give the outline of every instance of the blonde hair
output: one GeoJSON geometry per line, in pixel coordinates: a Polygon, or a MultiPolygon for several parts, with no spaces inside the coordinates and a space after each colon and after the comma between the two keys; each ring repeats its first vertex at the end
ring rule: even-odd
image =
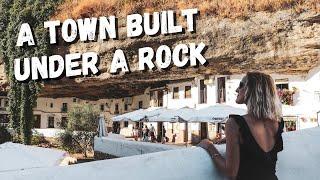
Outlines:
{"type": "Polygon", "coordinates": [[[276,88],[273,80],[271,76],[260,72],[248,72],[243,80],[245,91],[245,97],[244,97],[246,105],[247,105],[248,113],[254,116],[255,118],[263,120],[267,119],[272,120],[280,121],[282,114],[282,110],[281,103],[277,94],[276,88]]]}

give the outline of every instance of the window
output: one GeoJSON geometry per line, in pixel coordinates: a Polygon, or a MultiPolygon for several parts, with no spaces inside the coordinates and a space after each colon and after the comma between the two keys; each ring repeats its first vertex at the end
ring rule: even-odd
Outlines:
{"type": "Polygon", "coordinates": [[[67,103],[63,103],[62,106],[61,112],[67,112],[68,110],[68,104],[67,103]]]}
{"type": "Polygon", "coordinates": [[[34,120],[33,127],[36,128],[40,128],[41,126],[41,115],[34,115],[34,120]]]}
{"type": "Polygon", "coordinates": [[[205,83],[204,85],[204,80],[200,80],[200,89],[199,87],[200,93],[200,99],[199,103],[201,104],[205,104],[207,101],[207,91],[205,83]]]}
{"type": "Polygon", "coordinates": [[[294,100],[293,96],[295,93],[294,89],[293,91],[289,90],[289,84],[286,82],[283,83],[283,81],[286,80],[285,78],[284,80],[280,80],[276,80],[276,82],[278,81],[278,83],[276,85],[277,93],[279,97],[282,104],[291,105],[293,105],[293,98],[294,100]],[[279,81],[281,81],[281,83],[279,83],[279,81]]]}
{"type": "Polygon", "coordinates": [[[6,99],[4,104],[6,108],[9,104],[9,101],[7,100],[6,99]]]}
{"type": "Polygon", "coordinates": [[[124,104],[124,110],[127,111],[128,111],[128,104],[124,104]]]}
{"type": "Polygon", "coordinates": [[[68,117],[62,117],[60,125],[61,128],[66,128],[68,123],[67,118],[68,117]]]}
{"type": "Polygon", "coordinates": [[[223,77],[219,77],[221,78],[217,78],[218,87],[217,91],[218,95],[217,93],[218,96],[217,99],[218,97],[217,101],[218,103],[222,103],[226,102],[226,81],[225,79],[227,78],[223,77]]]}
{"type": "Polygon", "coordinates": [[[124,121],[124,127],[128,127],[128,121],[124,121]]]}
{"type": "Polygon", "coordinates": [[[5,125],[3,124],[8,124],[9,122],[9,118],[7,114],[0,114],[0,125],[2,124],[5,125]]]}
{"type": "Polygon", "coordinates": [[[73,98],[73,99],[74,104],[77,100],[76,98],[73,98]]]}
{"type": "Polygon", "coordinates": [[[104,104],[101,104],[100,106],[100,110],[103,111],[104,111],[104,104]]]}
{"type": "Polygon", "coordinates": [[[286,89],[287,91],[289,88],[289,87],[288,83],[283,83],[281,84],[276,84],[276,87],[279,91],[279,89],[282,90],[286,89]]]}
{"type": "Polygon", "coordinates": [[[152,100],[156,97],[153,96],[155,95],[154,91],[150,91],[150,100],[152,100]]]}
{"type": "Polygon", "coordinates": [[[174,87],[173,90],[173,99],[179,99],[179,87],[174,87]]]}
{"type": "Polygon", "coordinates": [[[50,107],[53,108],[53,103],[50,103],[50,107]]]}
{"type": "Polygon", "coordinates": [[[54,117],[50,116],[49,118],[48,116],[48,128],[54,128],[54,117]]]}
{"type": "Polygon", "coordinates": [[[142,109],[143,107],[143,101],[139,101],[138,108],[138,109],[142,109]]]}
{"type": "Polygon", "coordinates": [[[158,92],[158,106],[161,107],[163,106],[163,91],[161,90],[159,91],[158,92]]]}
{"type": "Polygon", "coordinates": [[[185,86],[185,98],[191,98],[191,86],[185,86]]]}
{"type": "Polygon", "coordinates": [[[117,104],[115,104],[115,109],[114,114],[119,114],[119,105],[117,104]]]}

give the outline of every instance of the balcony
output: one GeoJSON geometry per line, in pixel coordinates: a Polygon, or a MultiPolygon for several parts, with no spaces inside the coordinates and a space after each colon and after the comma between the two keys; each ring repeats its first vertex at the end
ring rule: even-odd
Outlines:
{"type": "Polygon", "coordinates": [[[282,104],[287,105],[293,105],[293,96],[295,93],[295,91],[293,91],[286,89],[277,89],[277,92],[279,97],[282,104]]]}

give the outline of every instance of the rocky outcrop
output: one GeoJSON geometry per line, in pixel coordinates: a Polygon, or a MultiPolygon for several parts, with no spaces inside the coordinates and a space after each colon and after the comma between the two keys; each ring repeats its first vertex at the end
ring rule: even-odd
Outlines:
{"type": "Polygon", "coordinates": [[[124,27],[119,30],[119,40],[113,40],[101,42],[81,43],[77,43],[70,46],[69,52],[83,52],[94,51],[99,53],[101,74],[99,76],[46,82],[41,96],[59,97],[64,96],[75,96],[88,99],[92,99],[116,97],[131,96],[137,94],[141,94],[146,87],[150,86],[154,87],[161,86],[170,81],[180,79],[191,78],[200,75],[225,74],[236,74],[254,70],[263,71],[269,73],[302,74],[307,72],[320,64],[320,14],[315,12],[310,11],[298,14],[291,11],[293,10],[287,10],[273,13],[262,12],[258,12],[244,19],[220,19],[212,17],[201,17],[197,22],[196,28],[198,32],[191,34],[191,33],[151,37],[145,36],[138,39],[130,39],[123,35],[126,32],[124,27]],[[149,46],[155,48],[163,44],[170,46],[174,46],[180,43],[188,43],[190,42],[198,43],[202,42],[206,44],[207,49],[204,55],[208,62],[207,66],[200,66],[196,68],[182,68],[173,67],[169,70],[159,70],[144,72],[137,71],[138,60],[137,60],[138,48],[149,46]],[[111,75],[109,72],[113,54],[116,49],[122,49],[126,53],[131,72],[130,74],[111,75]]]}

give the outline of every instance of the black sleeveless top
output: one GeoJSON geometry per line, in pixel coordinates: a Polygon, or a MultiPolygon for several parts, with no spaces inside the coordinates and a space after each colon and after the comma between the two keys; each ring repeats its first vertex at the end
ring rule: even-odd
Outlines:
{"type": "Polygon", "coordinates": [[[230,117],[234,119],[238,125],[240,133],[242,138],[242,142],[240,144],[240,163],[238,172],[237,176],[237,180],[276,180],[279,178],[275,175],[276,169],[277,153],[283,150],[283,144],[282,135],[284,124],[283,119],[279,123],[279,127],[277,132],[275,136],[275,144],[271,151],[265,152],[259,145],[251,133],[250,129],[245,120],[244,117],[237,115],[230,115],[230,117]]]}

